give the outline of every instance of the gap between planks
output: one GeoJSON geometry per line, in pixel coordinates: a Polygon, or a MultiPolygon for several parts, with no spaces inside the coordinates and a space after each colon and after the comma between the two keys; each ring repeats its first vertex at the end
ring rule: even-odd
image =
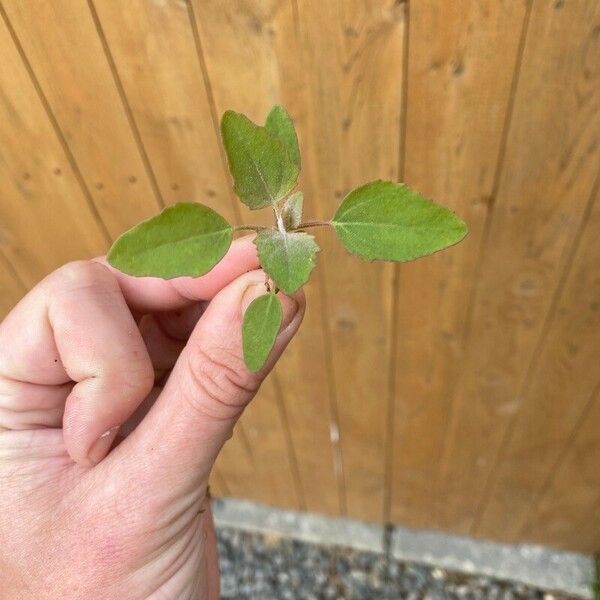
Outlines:
{"type": "MultiPolygon", "coordinates": [[[[385,462],[384,475],[383,520],[387,523],[391,521],[391,510],[393,502],[393,477],[394,455],[395,421],[395,406],[397,387],[396,365],[398,358],[399,296],[401,288],[401,267],[396,262],[393,266],[393,274],[391,290],[391,305],[392,309],[390,329],[391,339],[388,378],[387,425],[384,455],[385,462]]],[[[402,83],[400,114],[400,130],[398,134],[398,179],[403,183],[405,176],[407,119],[408,109],[408,85],[410,34],[410,2],[403,3],[403,51],[401,71],[402,83]]]]}
{"type": "MultiPolygon", "coordinates": [[[[588,201],[575,233],[574,238],[553,296],[532,355],[531,361],[526,370],[522,385],[518,389],[517,397],[522,398],[526,396],[532,382],[533,377],[542,355],[541,351],[549,333],[559,305],[561,296],[564,289],[580,246],[584,230],[589,220],[600,185],[600,170],[599,170],[588,201]]],[[[504,458],[518,419],[518,413],[514,413],[511,418],[505,430],[492,468],[487,476],[482,497],[477,508],[470,530],[471,535],[476,532],[491,496],[496,476],[504,458]]],[[[527,514],[529,516],[534,510],[549,485],[561,461],[566,454],[582,422],[581,416],[565,444],[554,467],[539,493],[534,496],[527,514]]],[[[593,401],[596,390],[582,412],[582,416],[588,411],[593,401]]],[[[525,529],[528,518],[524,520],[521,530],[525,529]]]]}
{"type": "Polygon", "coordinates": [[[520,529],[520,534],[526,534],[528,530],[528,526],[531,522],[531,518],[535,513],[539,506],[543,501],[547,494],[552,488],[552,484],[559,471],[561,465],[566,458],[577,437],[579,431],[587,419],[588,414],[592,409],[600,393],[600,380],[596,386],[582,411],[571,433],[546,479],[538,492],[534,497],[520,529]]]}
{"type": "MultiPolygon", "coordinates": [[[[508,140],[519,82],[533,4],[533,0],[528,0],[522,26],[518,49],[517,50],[513,75],[500,142],[490,197],[479,249],[478,256],[474,271],[473,282],[468,295],[466,318],[464,330],[461,337],[461,348],[464,355],[470,343],[471,330],[479,287],[480,276],[487,251],[488,241],[494,214],[494,207],[505,162],[508,140]]],[[[455,395],[459,384],[460,375],[456,374],[451,389],[451,402],[440,455],[440,473],[443,474],[445,465],[448,459],[447,455],[453,421],[456,417],[455,395]]]]}
{"type": "MultiPolygon", "coordinates": [[[[203,48],[192,0],[187,0],[186,4],[188,16],[200,69],[203,81],[205,86],[207,98],[212,118],[212,122],[216,140],[220,141],[221,137],[218,113],[206,62],[203,48]]],[[[228,193],[235,217],[240,225],[242,223],[242,218],[239,204],[235,195],[229,186],[228,193]]],[[[219,151],[221,159],[222,166],[227,178],[228,169],[228,165],[222,144],[218,142],[219,151]]]]}
{"type": "Polygon", "coordinates": [[[103,220],[74,157],[63,132],[42,89],[38,79],[10,21],[1,1],[0,4],[0,12],[18,53],[51,125],[68,162],[74,174],[76,180],[82,191],[92,215],[98,224],[101,232],[108,246],[112,243],[112,238],[106,225],[103,220]]]}
{"type": "Polygon", "coordinates": [[[127,97],[115,62],[95,7],[92,0],[88,0],[88,7],[98,36],[102,45],[104,53],[118,93],[125,111],[128,122],[153,191],[159,210],[165,209],[165,203],[154,172],[140,134],[134,115],[127,97]]]}

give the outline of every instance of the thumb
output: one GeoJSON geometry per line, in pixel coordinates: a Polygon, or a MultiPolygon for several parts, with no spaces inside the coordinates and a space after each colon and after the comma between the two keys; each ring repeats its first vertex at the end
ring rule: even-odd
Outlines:
{"type": "Polygon", "coordinates": [[[264,271],[252,271],[241,276],[218,293],[204,312],[179,358],[164,389],[146,417],[124,443],[131,446],[124,450],[131,455],[138,470],[141,461],[149,463],[144,471],[152,473],[161,472],[188,482],[202,482],[207,478],[220,449],[232,433],[234,425],[289,342],[298,329],[303,317],[305,304],[303,292],[299,292],[292,297],[278,294],[283,310],[283,321],[273,349],[265,366],[257,373],[250,372],[245,365],[242,350],[242,328],[243,314],[254,298],[266,293],[264,271]]]}

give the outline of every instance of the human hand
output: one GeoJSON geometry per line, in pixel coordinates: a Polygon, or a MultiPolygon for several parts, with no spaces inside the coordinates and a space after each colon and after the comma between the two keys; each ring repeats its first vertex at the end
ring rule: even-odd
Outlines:
{"type": "Polygon", "coordinates": [[[241,347],[242,313],[254,297],[264,293],[265,274],[259,270],[253,243],[247,237],[234,243],[226,257],[208,274],[198,279],[182,278],[169,281],[128,277],[107,267],[101,260],[70,263],[43,279],[0,324],[0,587],[3,599],[178,599],[219,598],[218,564],[214,527],[206,495],[210,470],[243,410],[300,325],[305,308],[302,292],[292,298],[279,294],[285,316],[276,345],[264,369],[256,375],[245,369],[241,347]],[[155,375],[163,374],[164,387],[155,385],[155,375]]]}

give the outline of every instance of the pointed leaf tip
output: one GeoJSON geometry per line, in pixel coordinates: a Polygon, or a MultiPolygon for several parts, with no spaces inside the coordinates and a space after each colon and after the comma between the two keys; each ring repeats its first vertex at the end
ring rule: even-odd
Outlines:
{"type": "Polygon", "coordinates": [[[269,133],[280,140],[286,149],[290,158],[297,168],[301,169],[301,161],[298,140],[294,125],[290,116],[284,107],[280,105],[275,105],[270,111],[265,123],[265,127],[269,133]]]}
{"type": "Polygon", "coordinates": [[[338,209],[332,221],[333,226],[343,245],[351,252],[367,260],[408,261],[434,253],[457,243],[466,236],[468,229],[465,223],[450,210],[431,201],[406,185],[383,181],[375,181],[355,189],[348,194],[338,209]]]}
{"type": "Polygon", "coordinates": [[[233,228],[226,220],[209,207],[195,203],[179,203],[165,209],[159,214],[139,224],[119,237],[110,249],[107,258],[110,265],[129,275],[160,277],[166,279],[182,276],[200,276],[211,270],[226,253],[232,241],[233,228]]]}
{"type": "Polygon", "coordinates": [[[283,318],[282,308],[278,298],[274,293],[268,293],[255,298],[248,307],[244,315],[242,330],[243,352],[245,364],[250,371],[257,372],[263,367],[275,343],[283,318]]]}

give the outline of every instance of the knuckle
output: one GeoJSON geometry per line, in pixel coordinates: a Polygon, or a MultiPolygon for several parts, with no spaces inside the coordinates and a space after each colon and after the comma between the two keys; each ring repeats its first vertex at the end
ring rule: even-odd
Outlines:
{"type": "Polygon", "coordinates": [[[111,382],[112,386],[118,389],[120,394],[132,395],[136,397],[149,394],[154,385],[154,371],[149,357],[143,358],[134,357],[129,361],[123,361],[121,368],[115,369],[109,373],[105,373],[106,380],[111,382]]]}
{"type": "Polygon", "coordinates": [[[261,381],[257,376],[248,372],[240,358],[227,349],[223,348],[215,348],[207,350],[196,346],[188,355],[188,370],[191,380],[188,392],[189,399],[193,406],[206,417],[216,420],[229,420],[236,419],[259,389],[261,381]]]}

